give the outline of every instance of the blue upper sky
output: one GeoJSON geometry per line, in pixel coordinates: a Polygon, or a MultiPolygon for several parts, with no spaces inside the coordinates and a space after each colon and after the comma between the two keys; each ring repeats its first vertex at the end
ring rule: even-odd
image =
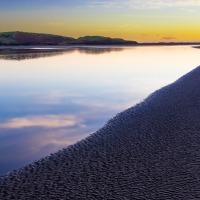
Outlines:
{"type": "Polygon", "coordinates": [[[82,0],[36,0],[32,1],[26,0],[10,0],[12,1],[6,0],[0,0],[0,9],[2,10],[15,8],[13,9],[25,9],[23,8],[30,9],[41,8],[56,6],[70,6],[68,7],[74,6],[78,6],[88,4],[86,3],[91,1],[89,0],[88,1],[82,0]]]}

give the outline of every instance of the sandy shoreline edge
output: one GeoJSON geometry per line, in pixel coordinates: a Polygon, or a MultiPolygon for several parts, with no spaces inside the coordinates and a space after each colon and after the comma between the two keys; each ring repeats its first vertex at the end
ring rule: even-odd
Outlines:
{"type": "Polygon", "coordinates": [[[173,83],[155,92],[142,102],[133,107],[122,112],[112,119],[101,129],[87,138],[69,147],[18,170],[12,172],[7,176],[0,179],[0,199],[6,200],[11,199],[92,199],[160,199],[164,200],[171,199],[200,199],[200,106],[200,67],[196,68],[173,83]]]}

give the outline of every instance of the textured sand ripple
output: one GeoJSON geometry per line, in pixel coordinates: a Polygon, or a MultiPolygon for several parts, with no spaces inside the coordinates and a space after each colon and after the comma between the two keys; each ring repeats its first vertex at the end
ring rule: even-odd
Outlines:
{"type": "Polygon", "coordinates": [[[108,122],[104,127],[86,139],[58,152],[40,160],[19,170],[13,172],[0,180],[0,199],[4,200],[13,199],[21,200],[28,199],[32,200],[71,199],[80,200],[84,199],[129,200],[178,200],[182,199],[189,200],[200,199],[200,67],[187,74],[174,83],[157,91],[141,103],[119,114],[108,122]]]}

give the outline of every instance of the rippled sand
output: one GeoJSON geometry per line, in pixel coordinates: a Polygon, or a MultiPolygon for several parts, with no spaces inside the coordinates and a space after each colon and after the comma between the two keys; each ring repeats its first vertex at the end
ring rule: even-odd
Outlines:
{"type": "Polygon", "coordinates": [[[119,114],[108,122],[104,127],[84,140],[21,169],[13,172],[0,180],[0,199],[4,200],[13,199],[22,200],[71,199],[80,199],[94,200],[99,199],[114,200],[118,199],[131,200],[135,199],[140,200],[152,200],[157,199],[161,200],[200,199],[200,67],[187,74],[174,83],[163,88],[154,93],[141,103],[119,114]]]}

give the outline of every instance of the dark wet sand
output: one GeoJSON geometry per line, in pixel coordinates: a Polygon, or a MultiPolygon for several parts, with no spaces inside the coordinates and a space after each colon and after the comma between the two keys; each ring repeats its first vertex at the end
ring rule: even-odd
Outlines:
{"type": "Polygon", "coordinates": [[[116,200],[195,200],[200,199],[200,66],[178,80],[174,83],[159,90],[154,93],[141,103],[119,114],[108,122],[104,127],[86,139],[71,146],[12,173],[0,180],[0,199],[5,200],[11,199],[24,200],[31,200],[35,199],[40,200],[59,200],[63,199],[78,200],[95,200],[97,199],[116,200]]]}

